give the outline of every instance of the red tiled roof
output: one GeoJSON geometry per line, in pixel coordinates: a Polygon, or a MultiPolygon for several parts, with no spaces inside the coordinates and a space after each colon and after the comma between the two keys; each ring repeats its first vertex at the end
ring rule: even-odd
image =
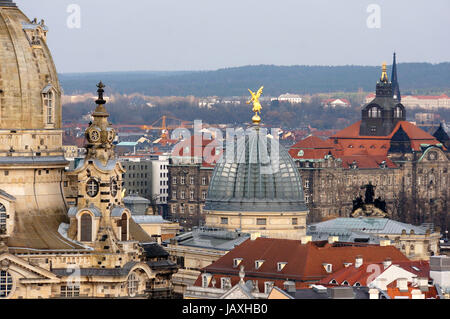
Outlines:
{"type": "MultiPolygon", "coordinates": [[[[348,285],[352,286],[358,282],[362,286],[367,286],[374,278],[374,265],[378,266],[380,270],[385,268],[382,263],[363,263],[358,269],[353,265],[347,267],[335,272],[324,278],[320,282],[322,285],[329,284],[333,280],[337,281],[337,285],[343,285],[343,281],[347,281],[348,285]],[[369,282],[368,279],[372,279],[369,282]]],[[[428,278],[430,269],[428,261],[405,261],[393,261],[391,267],[394,265],[398,266],[403,269],[414,274],[418,277],[424,277],[428,278]]]]}
{"type": "Polygon", "coordinates": [[[356,257],[360,255],[366,262],[381,262],[387,258],[400,261],[409,261],[395,246],[377,246],[377,245],[342,243],[332,245],[327,242],[311,242],[303,244],[296,240],[261,238],[246,241],[212,264],[203,269],[206,273],[221,274],[225,276],[238,276],[239,268],[233,268],[233,259],[238,258],[243,258],[242,262],[247,278],[259,278],[272,281],[281,280],[305,281],[316,282],[328,275],[323,264],[325,263],[332,264],[334,271],[344,268],[344,263],[354,263],[356,257]],[[287,262],[286,266],[279,272],[277,268],[277,262],[287,262]],[[265,260],[260,269],[255,269],[256,260],[265,260]]]}
{"type": "Polygon", "coordinates": [[[216,148],[221,146],[217,140],[213,139],[206,139],[199,136],[192,136],[187,140],[182,141],[175,146],[172,152],[172,156],[193,157],[203,157],[202,166],[207,167],[214,167],[216,163],[220,158],[221,152],[216,154],[216,148]]]}
{"type": "MultiPolygon", "coordinates": [[[[408,291],[400,291],[397,287],[397,282],[396,280],[389,284],[387,288],[387,293],[391,299],[394,299],[399,296],[408,297],[411,299],[411,291],[416,290],[420,288],[415,286],[411,283],[408,283],[408,291]]],[[[422,294],[425,294],[425,299],[438,299],[439,297],[438,293],[435,287],[433,286],[429,286],[427,291],[421,291],[422,294]]]]}

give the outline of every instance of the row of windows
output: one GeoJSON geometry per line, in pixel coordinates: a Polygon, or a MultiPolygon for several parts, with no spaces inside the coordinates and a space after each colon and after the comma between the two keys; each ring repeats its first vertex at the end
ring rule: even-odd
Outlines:
{"type": "MultiPolygon", "coordinates": [[[[172,214],[176,214],[179,212],[180,214],[184,214],[186,211],[186,206],[182,205],[180,205],[179,210],[178,212],[178,205],[173,205],[172,208],[172,214]]],[[[187,206],[187,210],[190,214],[194,214],[195,212],[195,206],[187,206]]],[[[199,209],[201,214],[203,211],[203,209],[200,205],[200,207],[199,209]]]]}
{"type": "MultiPolygon", "coordinates": [[[[189,199],[191,200],[195,200],[195,191],[190,191],[189,196],[190,194],[189,199]]],[[[185,191],[181,191],[180,194],[180,199],[186,199],[186,195],[185,191]]],[[[172,199],[178,199],[177,195],[177,191],[173,190],[175,191],[172,191],[172,199]]],[[[207,195],[207,191],[202,191],[202,200],[206,200],[207,195]]]]}
{"type": "MultiPolygon", "coordinates": [[[[185,176],[181,176],[180,179],[180,183],[181,185],[185,185],[186,180],[185,176]]],[[[201,182],[202,185],[207,185],[207,179],[206,177],[202,177],[201,182]]],[[[172,184],[175,185],[177,184],[178,179],[175,175],[172,179],[172,184]]],[[[192,175],[189,179],[190,184],[193,185],[195,184],[195,179],[192,175]]]]}
{"type": "MultiPolygon", "coordinates": [[[[256,220],[256,224],[259,225],[267,225],[267,219],[265,218],[257,218],[256,220]]],[[[228,217],[221,217],[221,224],[223,225],[227,225],[229,224],[229,220],[228,217]]],[[[298,218],[292,218],[291,223],[292,221],[292,225],[298,225],[298,218]]]]}

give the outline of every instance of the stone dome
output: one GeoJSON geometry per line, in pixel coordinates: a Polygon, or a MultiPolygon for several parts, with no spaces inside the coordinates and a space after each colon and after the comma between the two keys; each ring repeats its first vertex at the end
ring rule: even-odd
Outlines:
{"type": "Polygon", "coordinates": [[[264,131],[257,126],[247,130],[245,135],[235,139],[234,148],[225,150],[224,154],[215,167],[210,184],[204,210],[213,211],[263,212],[295,212],[308,211],[305,203],[301,178],[293,160],[283,146],[279,144],[277,140],[268,136],[264,131]],[[230,155],[231,151],[235,155],[233,160],[230,155]]]}
{"type": "Polygon", "coordinates": [[[0,54],[1,58],[0,69],[0,129],[10,130],[31,129],[61,129],[61,91],[55,66],[46,42],[46,38],[48,30],[43,20],[29,20],[12,1],[0,0],[0,54]],[[46,111],[46,96],[50,96],[52,106],[50,111],[46,111]],[[48,116],[51,112],[52,117],[49,121],[48,116]]]}

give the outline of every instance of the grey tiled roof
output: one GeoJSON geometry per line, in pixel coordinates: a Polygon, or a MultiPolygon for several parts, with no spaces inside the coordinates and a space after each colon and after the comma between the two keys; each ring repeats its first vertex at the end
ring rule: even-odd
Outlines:
{"type": "MultiPolygon", "coordinates": [[[[129,262],[123,266],[125,267],[119,268],[80,268],[80,276],[107,276],[120,277],[128,275],[132,267],[138,263],[136,262],[129,262]]],[[[73,274],[73,269],[57,268],[59,269],[52,269],[51,272],[60,277],[69,276],[73,274]]]]}
{"type": "Polygon", "coordinates": [[[44,164],[68,164],[69,162],[62,156],[7,156],[0,156],[0,164],[19,165],[23,165],[44,164]]]}
{"type": "Polygon", "coordinates": [[[310,231],[322,232],[326,231],[330,232],[349,231],[361,232],[375,234],[401,234],[404,229],[409,234],[412,229],[417,234],[425,234],[427,230],[426,227],[416,226],[384,218],[378,218],[362,217],[360,218],[337,218],[308,226],[310,231]]]}
{"type": "Polygon", "coordinates": [[[68,212],[68,216],[71,217],[76,217],[77,213],[82,210],[88,211],[92,213],[95,217],[100,217],[102,216],[100,210],[101,209],[99,209],[93,205],[90,206],[85,208],[70,207],[68,212]]]}
{"type": "Polygon", "coordinates": [[[112,209],[111,214],[112,217],[121,217],[125,209],[124,207],[116,207],[112,209]]]}

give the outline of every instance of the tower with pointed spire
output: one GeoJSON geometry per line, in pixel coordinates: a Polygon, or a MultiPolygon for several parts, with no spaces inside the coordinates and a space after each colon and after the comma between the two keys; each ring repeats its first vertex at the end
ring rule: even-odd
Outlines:
{"type": "Polygon", "coordinates": [[[360,128],[360,136],[387,136],[392,132],[398,122],[406,119],[405,107],[394,98],[393,87],[393,83],[388,80],[386,61],[382,66],[382,73],[379,81],[376,85],[376,98],[364,106],[362,113],[362,118],[360,128]]]}
{"type": "Polygon", "coordinates": [[[391,78],[393,95],[393,98],[399,102],[400,104],[401,100],[401,95],[398,80],[397,71],[396,54],[394,51],[393,57],[393,61],[391,78]]]}

